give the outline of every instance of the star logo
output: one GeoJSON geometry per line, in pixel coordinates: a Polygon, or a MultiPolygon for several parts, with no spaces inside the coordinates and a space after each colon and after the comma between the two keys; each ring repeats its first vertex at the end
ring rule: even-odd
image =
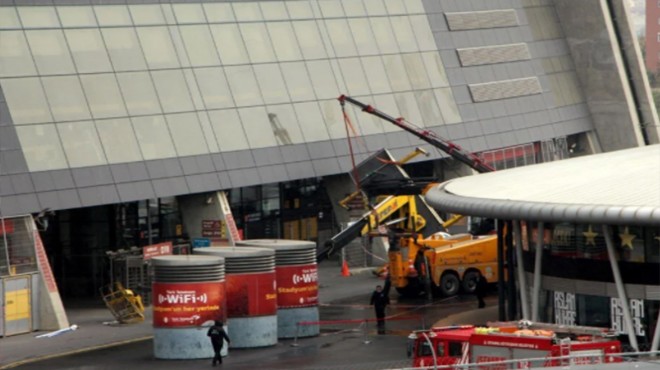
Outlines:
{"type": "Polygon", "coordinates": [[[629,228],[625,226],[624,233],[620,234],[619,235],[619,236],[621,240],[621,246],[623,247],[627,247],[632,250],[633,248],[633,243],[632,245],[633,240],[637,237],[633,234],[629,234],[629,228]]]}
{"type": "Polygon", "coordinates": [[[583,235],[586,239],[585,245],[589,245],[596,246],[595,239],[597,235],[598,237],[598,233],[594,232],[591,225],[590,224],[588,230],[582,233],[583,235]]]}

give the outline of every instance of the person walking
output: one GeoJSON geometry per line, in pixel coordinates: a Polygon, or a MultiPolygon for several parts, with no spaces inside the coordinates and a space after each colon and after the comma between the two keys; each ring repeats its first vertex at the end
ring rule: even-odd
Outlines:
{"type": "Polygon", "coordinates": [[[207,336],[210,337],[214,352],[214,356],[212,362],[212,366],[216,366],[216,362],[222,364],[222,360],[221,351],[225,340],[230,344],[230,340],[224,329],[222,321],[216,320],[213,326],[210,327],[207,333],[207,336]]]}
{"type": "Polygon", "coordinates": [[[474,292],[478,300],[478,308],[485,308],[485,303],[484,298],[487,292],[488,288],[488,283],[484,276],[483,276],[479,270],[477,270],[477,275],[475,283],[476,283],[475,290],[474,292]]]}
{"type": "Polygon", "coordinates": [[[374,306],[377,320],[378,334],[385,334],[385,311],[386,307],[390,302],[388,294],[384,292],[382,286],[378,285],[374,291],[371,296],[370,305],[374,306]]]}

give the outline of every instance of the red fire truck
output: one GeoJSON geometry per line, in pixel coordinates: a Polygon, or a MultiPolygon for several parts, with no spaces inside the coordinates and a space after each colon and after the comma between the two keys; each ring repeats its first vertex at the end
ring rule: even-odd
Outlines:
{"type": "Polygon", "coordinates": [[[409,337],[409,353],[413,358],[413,367],[426,367],[476,363],[481,364],[476,368],[483,370],[518,369],[557,366],[621,362],[621,357],[614,355],[621,352],[621,344],[608,329],[578,326],[565,326],[521,321],[519,322],[499,322],[491,323],[486,327],[478,327],[471,325],[443,327],[438,327],[423,331],[414,331],[409,337]]]}

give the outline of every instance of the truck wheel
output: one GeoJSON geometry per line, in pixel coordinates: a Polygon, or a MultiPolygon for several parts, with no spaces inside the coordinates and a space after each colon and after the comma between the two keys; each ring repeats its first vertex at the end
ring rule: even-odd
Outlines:
{"type": "Polygon", "coordinates": [[[476,271],[469,271],[464,274],[462,284],[463,291],[466,293],[473,294],[476,289],[476,281],[478,274],[476,271]]]}
{"type": "Polygon", "coordinates": [[[448,296],[453,296],[457,294],[460,288],[460,282],[458,278],[455,274],[451,273],[447,273],[442,276],[440,284],[440,289],[443,295],[448,296]]]}

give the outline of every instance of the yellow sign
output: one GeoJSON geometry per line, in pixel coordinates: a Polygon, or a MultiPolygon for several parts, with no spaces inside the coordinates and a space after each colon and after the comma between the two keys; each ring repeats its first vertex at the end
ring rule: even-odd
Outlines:
{"type": "Polygon", "coordinates": [[[22,290],[9,291],[5,293],[5,320],[10,321],[26,319],[30,319],[31,314],[29,289],[20,289],[22,290]]]}

